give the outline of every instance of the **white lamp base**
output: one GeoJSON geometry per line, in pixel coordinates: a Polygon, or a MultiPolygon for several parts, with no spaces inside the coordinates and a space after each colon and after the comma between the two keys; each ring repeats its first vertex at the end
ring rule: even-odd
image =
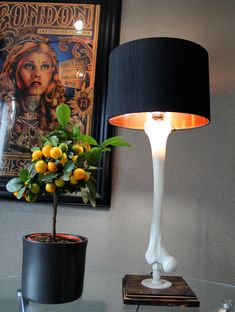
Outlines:
{"type": "Polygon", "coordinates": [[[168,288],[172,286],[172,283],[166,280],[162,279],[161,279],[157,281],[155,281],[151,278],[147,279],[145,279],[141,281],[141,284],[146,287],[154,289],[163,289],[168,288]]]}

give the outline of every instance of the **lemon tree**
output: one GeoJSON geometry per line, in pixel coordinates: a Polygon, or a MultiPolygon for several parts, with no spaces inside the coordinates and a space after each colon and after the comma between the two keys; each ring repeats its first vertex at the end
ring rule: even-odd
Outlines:
{"type": "Polygon", "coordinates": [[[42,138],[42,143],[40,146],[32,147],[32,160],[28,169],[21,170],[18,177],[11,178],[6,186],[7,190],[12,193],[18,199],[24,199],[28,202],[35,202],[39,196],[43,196],[47,194],[53,194],[53,210],[52,238],[55,239],[56,233],[56,224],[57,208],[60,194],[65,193],[80,193],[84,203],[90,203],[94,208],[96,204],[96,181],[94,177],[94,172],[99,169],[98,164],[105,152],[110,152],[113,146],[129,146],[128,142],[123,141],[121,137],[117,136],[108,139],[99,144],[92,136],[82,134],[79,128],[76,124],[71,123],[71,110],[67,104],[61,103],[56,110],[56,116],[58,123],[51,132],[42,138]]]}

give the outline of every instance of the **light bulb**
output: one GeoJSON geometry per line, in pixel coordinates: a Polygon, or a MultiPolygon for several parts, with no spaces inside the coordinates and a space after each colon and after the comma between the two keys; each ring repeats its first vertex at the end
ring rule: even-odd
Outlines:
{"type": "Polygon", "coordinates": [[[83,28],[83,21],[81,20],[77,20],[74,24],[74,26],[78,33],[80,33],[83,28]]]}

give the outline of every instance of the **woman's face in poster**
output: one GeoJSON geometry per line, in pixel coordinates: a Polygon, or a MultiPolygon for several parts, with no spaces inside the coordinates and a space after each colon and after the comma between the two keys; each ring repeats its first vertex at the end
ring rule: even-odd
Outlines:
{"type": "Polygon", "coordinates": [[[16,71],[16,81],[17,87],[21,90],[27,95],[41,95],[45,93],[52,79],[52,74],[53,70],[51,58],[45,53],[39,52],[32,52],[22,57],[18,63],[16,71]]]}

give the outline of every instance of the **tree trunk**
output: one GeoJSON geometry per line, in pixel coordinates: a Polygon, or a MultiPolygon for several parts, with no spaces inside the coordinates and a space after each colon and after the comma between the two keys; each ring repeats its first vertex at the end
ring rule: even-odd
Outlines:
{"type": "Polygon", "coordinates": [[[56,234],[56,225],[57,213],[57,209],[58,205],[59,197],[56,191],[55,193],[54,191],[53,195],[53,199],[52,216],[52,240],[55,240],[56,234]]]}

